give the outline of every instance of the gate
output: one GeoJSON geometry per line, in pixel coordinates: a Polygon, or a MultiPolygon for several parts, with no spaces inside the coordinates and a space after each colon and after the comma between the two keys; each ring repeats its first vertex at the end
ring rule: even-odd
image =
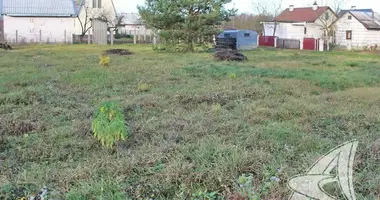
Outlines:
{"type": "Polygon", "coordinates": [[[275,38],[277,37],[273,36],[259,36],[259,44],[257,45],[262,46],[267,46],[274,47],[275,42],[275,38]]]}
{"type": "Polygon", "coordinates": [[[300,49],[300,40],[294,39],[283,39],[279,38],[278,40],[277,38],[277,46],[278,48],[291,49],[300,49]]]}
{"type": "Polygon", "coordinates": [[[94,20],[92,21],[93,33],[93,44],[107,44],[107,24],[104,22],[98,20],[94,20]]]}
{"type": "Polygon", "coordinates": [[[319,43],[317,39],[313,38],[304,38],[303,43],[303,49],[308,50],[317,50],[319,45],[319,43]]]}

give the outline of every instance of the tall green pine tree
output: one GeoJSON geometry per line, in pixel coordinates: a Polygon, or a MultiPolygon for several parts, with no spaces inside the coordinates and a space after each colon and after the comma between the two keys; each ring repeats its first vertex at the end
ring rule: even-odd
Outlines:
{"type": "Polygon", "coordinates": [[[159,33],[161,40],[168,45],[173,45],[183,43],[187,46],[186,51],[194,51],[194,44],[201,44],[211,40],[209,39],[218,32],[217,26],[222,24],[225,21],[229,21],[232,16],[235,15],[237,10],[226,10],[223,6],[226,4],[231,2],[231,0],[146,0],[145,5],[138,7],[139,13],[144,24],[148,27],[160,31],[159,33]]]}

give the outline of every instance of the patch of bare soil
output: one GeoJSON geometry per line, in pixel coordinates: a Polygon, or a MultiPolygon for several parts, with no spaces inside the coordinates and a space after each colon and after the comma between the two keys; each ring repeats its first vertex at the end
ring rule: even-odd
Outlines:
{"type": "Polygon", "coordinates": [[[110,50],[106,50],[104,53],[108,54],[121,55],[130,55],[134,54],[127,49],[108,49],[110,50]]]}
{"type": "Polygon", "coordinates": [[[219,52],[217,52],[214,54],[214,58],[219,61],[244,61],[248,60],[246,56],[239,52],[235,50],[223,50],[219,52]]]}
{"type": "Polygon", "coordinates": [[[18,136],[22,135],[29,132],[38,131],[42,131],[45,129],[44,125],[36,121],[25,120],[9,119],[0,119],[0,123],[1,127],[0,129],[0,133],[3,134],[18,136]]]}
{"type": "Polygon", "coordinates": [[[12,47],[9,45],[5,43],[0,43],[0,49],[11,50],[12,50],[12,47]]]}

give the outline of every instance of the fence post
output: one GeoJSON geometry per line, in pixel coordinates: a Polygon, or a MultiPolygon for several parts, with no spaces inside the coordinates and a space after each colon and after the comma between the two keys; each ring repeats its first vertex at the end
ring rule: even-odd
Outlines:
{"type": "Polygon", "coordinates": [[[65,29],[64,32],[64,43],[67,44],[67,39],[66,35],[67,33],[65,29]]]}
{"type": "Polygon", "coordinates": [[[260,39],[260,35],[258,33],[257,38],[257,46],[260,46],[260,41],[259,43],[260,39]]]}
{"type": "Polygon", "coordinates": [[[91,44],[91,30],[88,31],[87,43],[90,44],[91,44]]]}
{"type": "Polygon", "coordinates": [[[113,39],[113,31],[111,29],[110,34],[111,39],[110,37],[111,43],[112,46],[114,42],[113,39]]]}
{"type": "Polygon", "coordinates": [[[137,41],[137,36],[136,38],[137,34],[136,27],[134,29],[134,36],[133,34],[134,44],[138,43],[137,42],[136,39],[137,41]]]}
{"type": "Polygon", "coordinates": [[[18,44],[18,30],[16,30],[16,36],[15,41],[16,39],[16,44],[18,44]]]}
{"type": "Polygon", "coordinates": [[[39,43],[42,44],[42,30],[40,30],[39,33],[39,43]]]}
{"type": "Polygon", "coordinates": [[[319,44],[319,51],[324,51],[324,40],[318,40],[319,44]]]}
{"type": "Polygon", "coordinates": [[[138,40],[141,45],[141,29],[139,29],[138,34],[138,40]]]}
{"type": "Polygon", "coordinates": [[[273,37],[274,43],[274,47],[277,48],[277,38],[275,37],[273,37]]]}
{"type": "Polygon", "coordinates": [[[301,39],[300,42],[300,50],[303,50],[303,39],[301,39]]]}
{"type": "Polygon", "coordinates": [[[144,33],[144,44],[146,41],[146,39],[147,35],[146,37],[147,33],[147,30],[145,28],[144,33]]]}

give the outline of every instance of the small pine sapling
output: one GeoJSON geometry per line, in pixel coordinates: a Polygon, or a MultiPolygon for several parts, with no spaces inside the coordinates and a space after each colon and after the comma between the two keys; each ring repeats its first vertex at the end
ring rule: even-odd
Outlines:
{"type": "Polygon", "coordinates": [[[129,135],[128,129],[125,124],[124,116],[120,110],[118,104],[111,102],[105,102],[97,109],[95,117],[92,122],[92,127],[93,135],[101,142],[102,146],[105,146],[109,148],[113,148],[118,141],[127,139],[129,135]]]}

